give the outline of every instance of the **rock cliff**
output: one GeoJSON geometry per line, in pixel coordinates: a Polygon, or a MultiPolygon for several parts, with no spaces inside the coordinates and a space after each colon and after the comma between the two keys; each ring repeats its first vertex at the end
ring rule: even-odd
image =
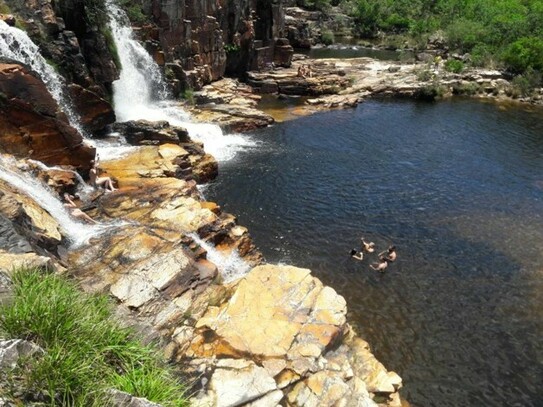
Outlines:
{"type": "Polygon", "coordinates": [[[166,67],[171,76],[179,85],[181,89],[200,89],[203,85],[220,78],[226,73],[240,76],[250,69],[263,69],[273,65],[290,66],[293,50],[285,38],[284,17],[281,0],[266,1],[262,0],[211,0],[207,1],[191,0],[176,0],[167,2],[152,0],[152,16],[158,27],[158,36],[160,44],[165,55],[166,67]]]}

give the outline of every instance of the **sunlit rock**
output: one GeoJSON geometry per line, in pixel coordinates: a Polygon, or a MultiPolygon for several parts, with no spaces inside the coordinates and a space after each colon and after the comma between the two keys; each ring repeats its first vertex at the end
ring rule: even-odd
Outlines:
{"type": "Polygon", "coordinates": [[[216,399],[215,405],[218,407],[231,407],[240,405],[257,399],[277,389],[274,379],[261,367],[252,362],[238,359],[222,359],[217,362],[217,367],[212,376],[210,382],[210,390],[215,393],[216,399]]]}

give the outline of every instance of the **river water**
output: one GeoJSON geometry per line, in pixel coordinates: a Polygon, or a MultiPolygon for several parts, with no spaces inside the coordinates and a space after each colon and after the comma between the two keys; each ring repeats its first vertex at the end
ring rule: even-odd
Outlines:
{"type": "Polygon", "coordinates": [[[543,223],[543,113],[459,99],[437,103],[419,103],[412,101],[367,101],[354,110],[328,112],[281,123],[248,136],[255,143],[221,165],[219,179],[207,188],[206,197],[220,202],[225,210],[238,215],[240,223],[247,226],[267,261],[307,267],[346,298],[349,308],[348,318],[386,367],[399,373],[405,381],[402,396],[416,406],[543,406],[543,223]],[[360,236],[373,240],[382,251],[390,244],[398,246],[398,260],[382,275],[368,268],[375,255],[360,262],[350,259],[347,252],[358,245],[360,236]]]}

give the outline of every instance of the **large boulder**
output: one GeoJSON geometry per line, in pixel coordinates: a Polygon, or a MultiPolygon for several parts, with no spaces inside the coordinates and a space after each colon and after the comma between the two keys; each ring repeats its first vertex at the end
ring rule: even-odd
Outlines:
{"type": "Polygon", "coordinates": [[[23,65],[16,63],[0,63],[0,151],[20,157],[27,157],[39,160],[49,165],[61,164],[70,165],[84,169],[88,169],[95,154],[95,149],[84,143],[82,136],[69,124],[65,115],[60,111],[58,106],[39,77],[23,65]]]}

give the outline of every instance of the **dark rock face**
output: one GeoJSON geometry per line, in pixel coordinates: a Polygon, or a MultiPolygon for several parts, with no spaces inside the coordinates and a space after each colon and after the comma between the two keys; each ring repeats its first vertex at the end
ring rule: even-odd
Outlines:
{"type": "Polygon", "coordinates": [[[115,114],[110,103],[105,100],[95,93],[76,84],[69,85],[69,89],[71,98],[76,108],[80,115],[81,122],[85,128],[92,132],[103,130],[108,124],[114,123],[116,119],[115,114]]]}
{"type": "Polygon", "coordinates": [[[21,65],[12,63],[0,63],[0,148],[3,152],[12,154],[19,157],[27,157],[39,160],[50,165],[69,165],[88,170],[90,161],[94,156],[95,152],[94,148],[85,145],[81,136],[74,128],[70,126],[64,114],[59,111],[56,103],[41,80],[31,71],[21,65]]]}
{"type": "Polygon", "coordinates": [[[181,88],[201,89],[202,86],[220,78],[226,73],[232,75],[241,75],[249,69],[263,69],[273,65],[289,66],[293,51],[287,41],[276,46],[276,39],[284,37],[284,17],[281,0],[204,0],[175,0],[168,2],[152,0],[153,17],[159,27],[160,41],[168,67],[175,80],[179,82],[181,88]]]}
{"type": "Polygon", "coordinates": [[[113,127],[114,130],[123,134],[129,144],[134,145],[155,145],[167,143],[172,143],[177,144],[190,142],[187,129],[177,127],[171,127],[167,121],[150,122],[145,120],[139,120],[120,123],[116,123],[113,127]]]}
{"type": "MultiPolygon", "coordinates": [[[[118,78],[119,74],[106,40],[103,33],[103,27],[89,27],[89,18],[84,0],[65,0],[58,2],[50,0],[6,0],[5,2],[16,15],[17,20],[21,21],[27,33],[34,42],[40,46],[41,53],[46,59],[54,61],[63,77],[70,83],[74,83],[97,95],[91,98],[87,92],[82,99],[77,101],[77,108],[81,110],[82,116],[88,116],[89,112],[96,108],[96,99],[105,97],[111,92],[111,83],[118,78]],[[91,102],[91,106],[85,106],[86,101],[91,102]]],[[[113,121],[112,110],[107,101],[102,99],[99,118],[86,119],[90,131],[99,130],[113,121]]],[[[103,21],[107,21],[104,12],[103,21]]]]}

